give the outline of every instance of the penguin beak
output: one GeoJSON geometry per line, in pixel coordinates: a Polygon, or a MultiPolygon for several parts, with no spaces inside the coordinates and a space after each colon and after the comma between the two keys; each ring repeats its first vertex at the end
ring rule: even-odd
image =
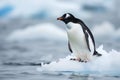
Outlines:
{"type": "Polygon", "coordinates": [[[58,18],[56,19],[58,20],[63,20],[65,18],[60,17],[58,18]]]}

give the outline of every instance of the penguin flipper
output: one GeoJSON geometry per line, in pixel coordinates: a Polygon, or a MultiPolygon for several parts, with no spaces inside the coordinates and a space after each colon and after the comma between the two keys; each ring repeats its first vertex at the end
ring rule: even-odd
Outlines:
{"type": "Polygon", "coordinates": [[[93,55],[97,56],[101,56],[103,55],[99,53],[95,50],[93,55]]]}
{"type": "Polygon", "coordinates": [[[68,42],[68,47],[71,53],[73,52],[70,45],[70,42],[68,42]]]}
{"type": "Polygon", "coordinates": [[[92,51],[90,49],[89,41],[89,37],[87,32],[85,31],[84,30],[85,36],[85,37],[88,49],[90,50],[88,51],[92,51]]]}

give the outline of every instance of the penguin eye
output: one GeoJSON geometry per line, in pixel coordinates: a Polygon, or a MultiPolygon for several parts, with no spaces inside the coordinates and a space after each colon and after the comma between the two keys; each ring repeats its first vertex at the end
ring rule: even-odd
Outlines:
{"type": "Polygon", "coordinates": [[[61,17],[66,18],[66,14],[65,14],[61,17]]]}

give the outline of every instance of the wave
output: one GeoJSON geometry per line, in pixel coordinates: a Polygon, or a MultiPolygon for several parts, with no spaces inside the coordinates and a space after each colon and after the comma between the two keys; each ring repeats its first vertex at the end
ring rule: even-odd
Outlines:
{"type": "MultiPolygon", "coordinates": [[[[60,29],[59,27],[51,23],[42,23],[44,24],[33,25],[35,26],[30,26],[26,28],[17,30],[13,32],[8,36],[6,40],[9,41],[21,41],[36,40],[40,39],[53,40],[65,40],[63,41],[67,40],[67,35],[65,31],[65,30],[60,29]]],[[[108,40],[108,39],[112,41],[114,40],[118,40],[120,39],[119,35],[120,37],[120,29],[115,29],[115,27],[110,23],[106,21],[105,22],[101,23],[103,24],[97,25],[91,29],[97,41],[98,40],[104,39],[108,40]]]]}
{"type": "MultiPolygon", "coordinates": [[[[49,16],[55,17],[66,12],[72,12],[82,17],[82,16],[84,16],[80,13],[84,11],[82,9],[81,7],[85,4],[91,4],[89,5],[94,4],[92,5],[96,4],[104,6],[108,9],[113,9],[114,5],[113,2],[114,4],[114,0],[107,1],[103,0],[94,0],[90,1],[92,0],[86,1],[82,0],[78,1],[74,2],[76,1],[67,1],[61,0],[63,1],[55,0],[50,1],[42,0],[26,0],[26,2],[20,1],[19,0],[13,1],[9,1],[9,4],[7,0],[5,0],[1,2],[0,5],[8,5],[8,4],[14,7],[14,9],[10,14],[9,12],[9,17],[15,18],[13,17],[21,17],[21,16],[25,17],[29,17],[37,13],[40,13],[41,11],[41,14],[44,9],[47,15],[45,16],[47,16],[51,17],[49,16]]],[[[85,16],[86,16],[88,15],[83,15],[85,16]]]]}
{"type": "Polygon", "coordinates": [[[109,39],[114,40],[120,39],[120,29],[115,29],[114,25],[106,21],[105,22],[101,23],[103,24],[97,25],[96,26],[92,28],[93,33],[95,37],[95,38],[100,39],[106,39],[109,40],[107,39],[111,40],[109,39]]]}
{"type": "Polygon", "coordinates": [[[67,38],[66,32],[63,30],[59,28],[55,25],[50,23],[46,23],[44,24],[40,24],[33,26],[28,27],[24,29],[20,29],[13,32],[8,36],[6,40],[9,41],[21,41],[34,40],[41,39],[45,39],[52,40],[50,39],[55,40],[66,40],[67,38]]]}
{"type": "Polygon", "coordinates": [[[51,72],[49,71],[56,72],[72,73],[85,74],[95,74],[99,75],[97,74],[106,75],[119,75],[120,73],[120,62],[119,64],[120,58],[120,52],[115,51],[117,50],[112,50],[108,52],[107,53],[104,49],[103,51],[103,45],[102,45],[96,50],[103,55],[101,56],[103,57],[93,57],[93,58],[90,62],[84,63],[79,62],[75,61],[72,61],[69,59],[74,57],[74,55],[69,55],[65,58],[62,58],[57,61],[54,61],[49,64],[42,65],[41,67],[37,68],[38,71],[45,72],[51,72]]]}
{"type": "MultiPolygon", "coordinates": [[[[65,1],[58,1],[54,0],[50,1],[36,0],[35,1],[31,0],[26,0],[26,2],[21,1],[17,0],[18,1],[10,1],[9,4],[13,6],[14,8],[14,9],[9,15],[9,16],[14,18],[15,17],[19,17],[21,16],[26,17],[30,17],[35,14],[38,13],[42,12],[44,9],[48,15],[45,16],[57,16],[55,15],[59,16],[58,15],[67,11],[71,11],[72,12],[77,11],[78,13],[79,9],[79,4],[73,3],[69,3],[65,1]]],[[[2,1],[0,4],[3,5],[7,5],[8,3],[7,1],[2,1]]]]}
{"type": "Polygon", "coordinates": [[[40,66],[44,64],[49,64],[51,62],[42,61],[44,62],[38,62],[40,63],[36,62],[38,63],[34,62],[3,62],[2,65],[17,66],[40,66]]]}

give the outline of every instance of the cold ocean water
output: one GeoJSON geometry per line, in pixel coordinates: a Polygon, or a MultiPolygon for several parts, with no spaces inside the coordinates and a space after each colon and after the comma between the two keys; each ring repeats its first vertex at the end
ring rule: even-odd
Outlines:
{"type": "MultiPolygon", "coordinates": [[[[42,72],[37,70],[37,68],[40,68],[42,62],[46,64],[52,61],[56,61],[60,58],[64,58],[68,55],[71,54],[68,49],[67,46],[67,39],[66,34],[64,30],[60,29],[52,23],[45,23],[43,24],[36,25],[32,24],[32,26],[23,28],[21,30],[21,26],[17,29],[12,26],[6,25],[0,29],[0,66],[0,80],[119,80],[120,78],[120,76],[118,75],[104,75],[96,73],[93,73],[97,75],[87,74],[69,74],[69,70],[68,73],[68,74],[61,73],[52,71],[47,73],[42,72]],[[46,27],[46,28],[43,27],[47,26],[46,27]],[[49,29],[53,28],[52,29],[52,30],[49,29]],[[49,24],[49,28],[48,26],[49,24]]],[[[107,42],[105,37],[103,39],[96,42],[98,48],[102,43],[104,45],[104,49],[109,52],[109,50],[113,50],[112,49],[119,51],[120,46],[119,44],[119,40],[114,39],[110,41],[107,42]]]]}
{"type": "Polygon", "coordinates": [[[120,17],[120,13],[119,6],[120,0],[80,0],[78,1],[72,0],[26,0],[1,0],[0,3],[0,80],[120,80],[120,68],[119,70],[120,65],[119,61],[120,61],[119,57],[120,51],[120,17]],[[84,66],[81,62],[79,66],[79,63],[71,62],[65,57],[71,54],[68,49],[68,42],[66,34],[65,29],[64,23],[56,21],[56,18],[60,16],[64,13],[68,12],[67,13],[69,12],[76,16],[84,21],[93,33],[95,38],[97,48],[102,45],[103,45],[103,49],[100,50],[104,53],[113,54],[108,57],[108,54],[106,57],[106,55],[99,59],[94,66],[96,68],[93,68],[91,64],[84,64],[88,66],[84,66]],[[93,69],[91,70],[95,70],[97,71],[90,72],[92,67],[93,69]],[[41,67],[41,65],[43,65],[46,64],[46,66],[41,67]],[[42,67],[45,70],[41,70],[42,67]],[[75,70],[78,73],[74,73],[75,70]],[[69,64],[74,64],[75,63],[75,65],[71,65],[69,64]],[[104,60],[99,60],[101,59],[106,59],[104,60]],[[98,74],[99,70],[101,70],[100,73],[99,72],[98,74]],[[50,64],[48,63],[53,62],[50,64]],[[109,71],[112,70],[112,72],[109,71]],[[63,62],[66,61],[68,62],[63,62]],[[81,71],[83,72],[78,72],[81,71]],[[107,71],[109,72],[104,72],[107,71]]]}

